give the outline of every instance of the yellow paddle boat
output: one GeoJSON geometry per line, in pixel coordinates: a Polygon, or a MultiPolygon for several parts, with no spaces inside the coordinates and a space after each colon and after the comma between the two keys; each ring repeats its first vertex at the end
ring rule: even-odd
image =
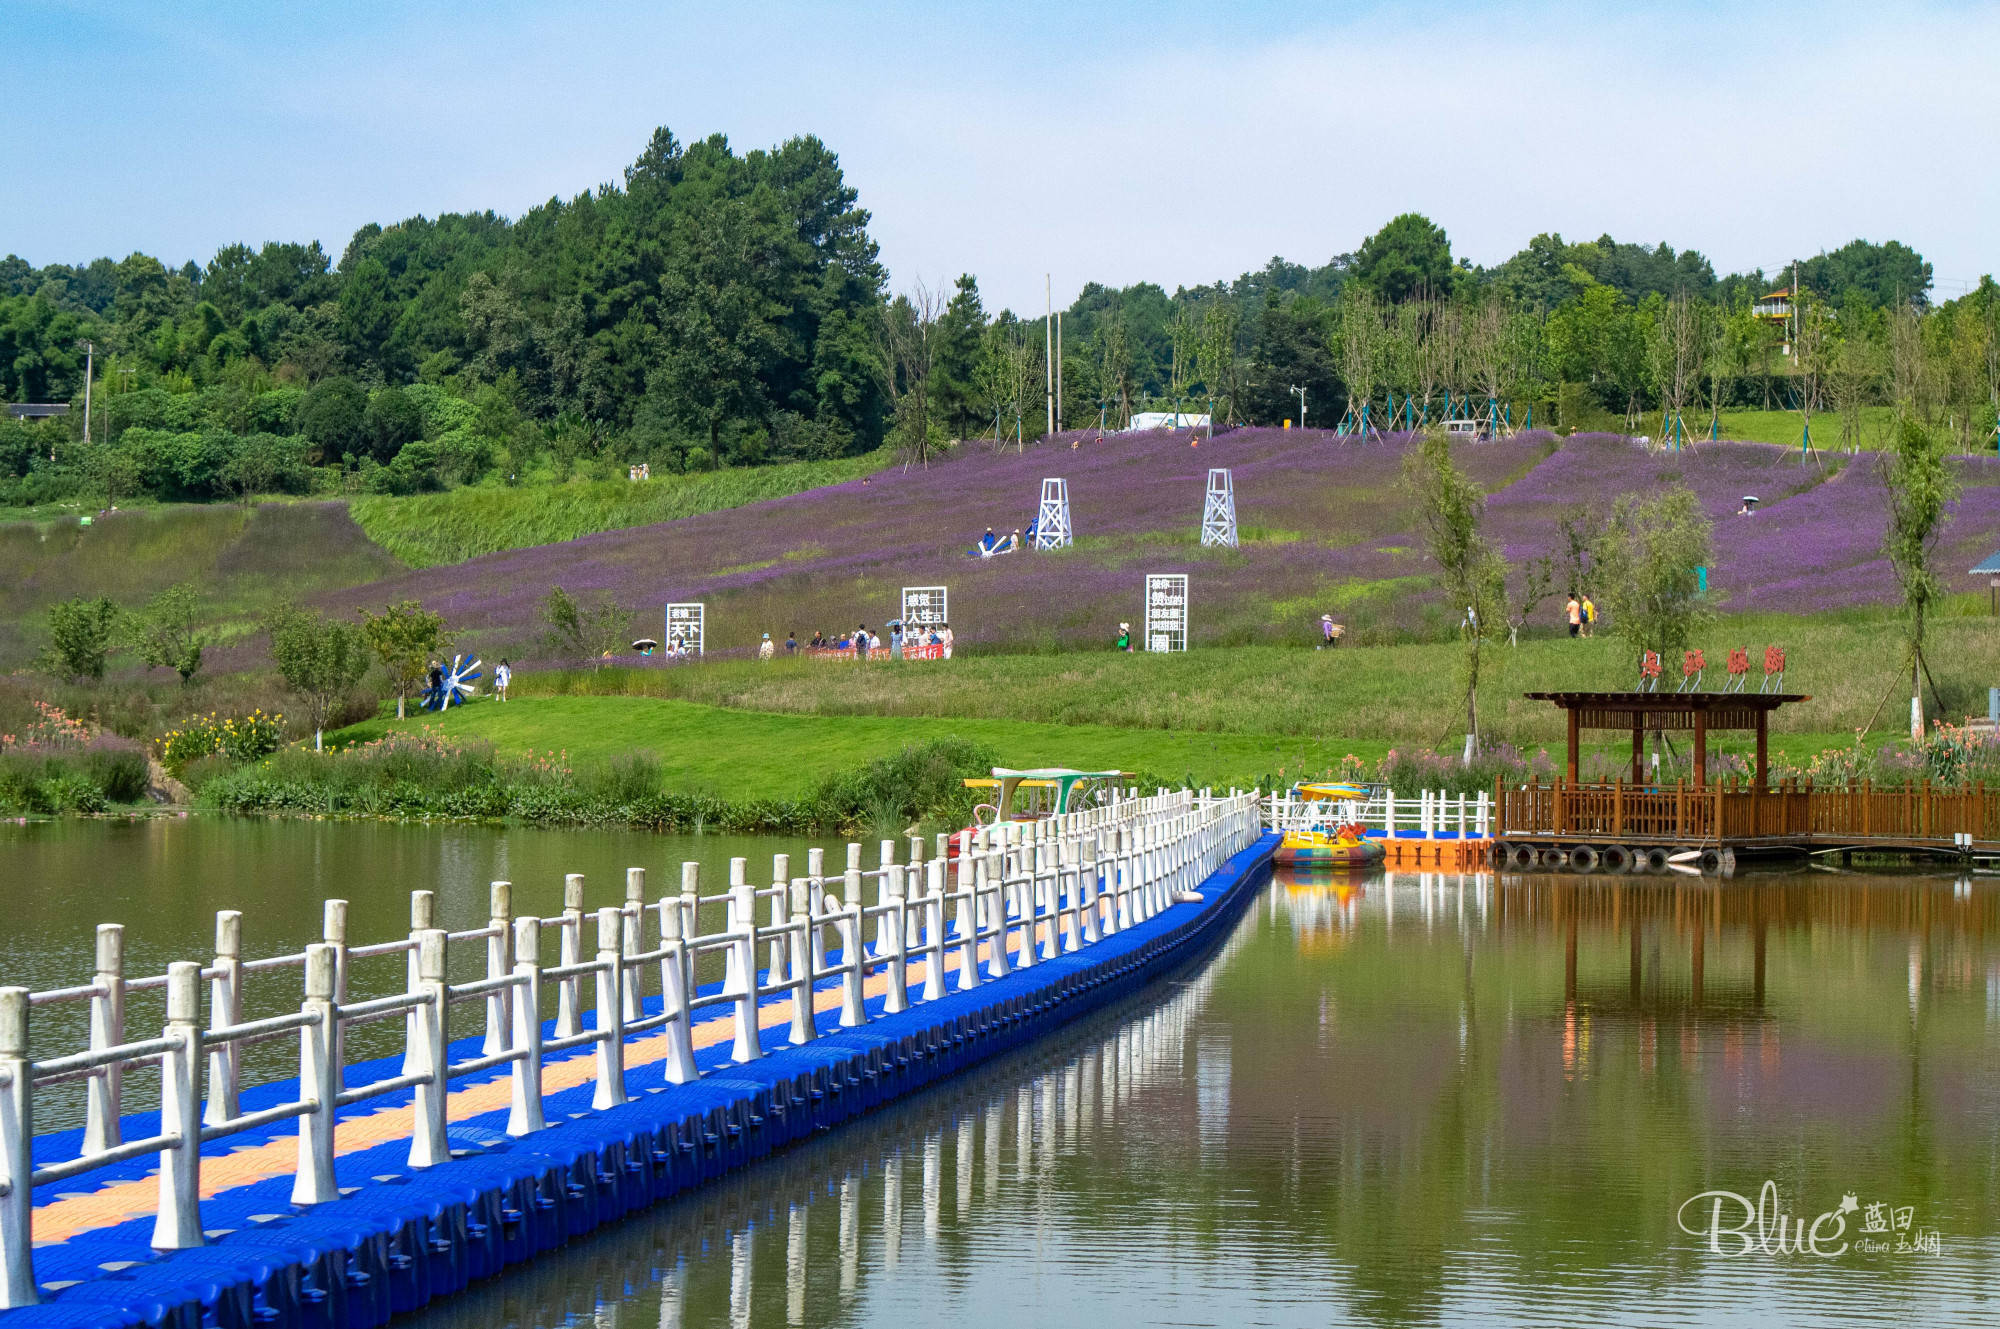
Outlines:
{"type": "Polygon", "coordinates": [[[1361,824],[1340,822],[1340,803],[1364,803],[1372,792],[1364,785],[1340,782],[1298,784],[1293,794],[1306,805],[1302,815],[1286,828],[1274,861],[1281,866],[1320,867],[1365,867],[1381,861],[1386,853],[1380,842],[1365,838],[1361,824]]]}

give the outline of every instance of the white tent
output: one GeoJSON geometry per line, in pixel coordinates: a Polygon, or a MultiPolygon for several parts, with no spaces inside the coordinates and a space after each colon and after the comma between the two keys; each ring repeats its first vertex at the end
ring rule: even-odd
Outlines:
{"type": "Polygon", "coordinates": [[[1126,432],[1143,430],[1169,428],[1192,428],[1205,429],[1210,427],[1210,417],[1208,413],[1160,411],[1134,413],[1126,432]]]}

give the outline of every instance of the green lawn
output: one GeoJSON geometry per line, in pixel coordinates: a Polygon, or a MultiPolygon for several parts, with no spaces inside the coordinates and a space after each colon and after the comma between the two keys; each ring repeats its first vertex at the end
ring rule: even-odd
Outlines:
{"type": "Polygon", "coordinates": [[[1201,783],[1248,785],[1283,771],[1287,779],[1332,768],[1350,750],[1371,763],[1383,756],[1386,743],[1343,744],[1298,737],[1055,724],[988,718],[965,719],[803,715],[737,710],[655,697],[517,697],[504,705],[483,699],[440,717],[419,716],[400,722],[388,717],[354,726],[329,737],[340,744],[371,739],[393,728],[430,724],[450,735],[490,740],[502,754],[566,752],[574,762],[594,762],[642,749],[659,757],[668,788],[709,792],[725,798],[796,797],[836,771],[860,766],[912,743],[956,734],[991,746],[1005,765],[1060,765],[1140,770],[1177,780],[1191,774],[1201,783]]]}

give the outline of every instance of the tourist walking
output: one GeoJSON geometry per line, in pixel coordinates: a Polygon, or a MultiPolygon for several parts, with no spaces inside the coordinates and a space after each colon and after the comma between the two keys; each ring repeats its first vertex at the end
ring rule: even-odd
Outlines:
{"type": "Polygon", "coordinates": [[[865,624],[859,625],[853,639],[857,660],[864,660],[868,658],[871,640],[865,624]]]}
{"type": "Polygon", "coordinates": [[[1118,635],[1115,642],[1115,650],[1128,653],[1132,651],[1131,636],[1131,630],[1129,622],[1120,622],[1118,635]]]}
{"type": "Polygon", "coordinates": [[[952,658],[954,637],[948,622],[940,625],[940,636],[942,651],[942,657],[947,660],[952,658]]]}
{"type": "Polygon", "coordinates": [[[789,630],[784,645],[785,653],[789,656],[795,655],[799,649],[794,630],[789,630]]]}
{"type": "Polygon", "coordinates": [[[901,619],[895,619],[887,625],[889,629],[890,655],[893,660],[900,660],[904,658],[904,626],[901,619]]]}
{"type": "Polygon", "coordinates": [[[1577,638],[1581,635],[1582,615],[1582,607],[1576,594],[1571,592],[1565,606],[1565,610],[1568,626],[1568,633],[1571,638],[1577,638]]]}
{"type": "Polygon", "coordinates": [[[506,702],[508,689],[511,683],[512,672],[510,663],[508,659],[503,657],[495,671],[493,681],[496,700],[506,702]]]}
{"type": "Polygon", "coordinates": [[[766,662],[774,657],[775,648],[769,633],[765,632],[762,637],[758,652],[758,658],[766,662]]]}
{"type": "Polygon", "coordinates": [[[1582,599],[1581,606],[1581,635],[1586,638],[1594,636],[1594,626],[1597,620],[1598,614],[1596,606],[1586,594],[1582,599]]]}
{"type": "Polygon", "coordinates": [[[1333,648],[1337,643],[1339,638],[1339,630],[1330,615],[1322,614],[1320,621],[1322,636],[1321,649],[1333,648]]]}

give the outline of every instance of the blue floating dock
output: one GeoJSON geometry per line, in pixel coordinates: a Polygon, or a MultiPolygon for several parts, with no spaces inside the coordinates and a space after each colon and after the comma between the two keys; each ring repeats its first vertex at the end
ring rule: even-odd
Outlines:
{"type": "MultiPolygon", "coordinates": [[[[866,1025],[827,1030],[805,1046],[775,1046],[754,1062],[731,1065],[726,1042],[698,1051],[701,1079],[670,1086],[648,1065],[628,1068],[629,1103],[593,1112],[589,1082],[545,1096],[546,1129],[518,1138],[504,1134],[504,1108],[451,1125],[451,1160],[421,1171],[407,1167],[408,1141],[399,1139],[337,1156],[335,1167],[342,1198],[308,1208],[291,1205],[289,1171],[203,1200],[208,1246],[163,1254],[149,1247],[152,1217],[135,1218],[34,1249],[43,1304],[6,1312],[6,1324],[106,1329],[244,1329],[273,1325],[323,1329],[369,1329],[590,1232],[1018,1046],[1138,987],[1211,946],[1264,880],[1280,837],[1270,832],[1225,862],[1190,899],[1080,950],[885,1016],[874,999],[866,1025]]],[[[145,1157],[37,1188],[37,1205],[149,1176],[157,1160],[145,1157]]],[[[297,1096],[296,1081],[245,1088],[244,1113],[297,1096]]],[[[36,1139],[38,1163],[76,1156],[80,1130],[36,1139]]],[[[392,1078],[402,1071],[399,1056],[350,1066],[349,1086],[392,1078]]],[[[290,1122],[230,1136],[222,1147],[231,1151],[293,1136],[290,1122]]],[[[156,1114],[127,1117],[126,1139],[154,1133],[156,1114]]],[[[406,1090],[356,1109],[372,1113],[410,1101],[406,1090]]],[[[453,1058],[476,1055],[478,1038],[455,1044],[453,1058]]]]}

